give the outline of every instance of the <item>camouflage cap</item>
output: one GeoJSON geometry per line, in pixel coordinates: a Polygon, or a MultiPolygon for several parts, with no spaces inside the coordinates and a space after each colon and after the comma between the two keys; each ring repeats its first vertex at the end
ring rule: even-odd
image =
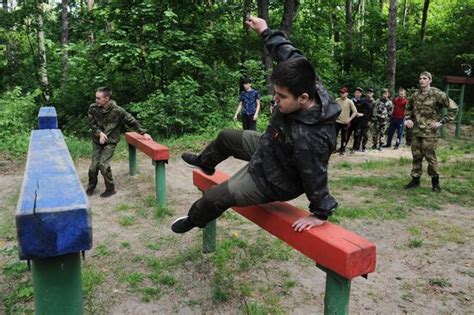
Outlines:
{"type": "Polygon", "coordinates": [[[425,76],[429,78],[431,81],[432,79],[432,75],[431,73],[427,71],[424,71],[420,73],[420,76],[425,76]]]}

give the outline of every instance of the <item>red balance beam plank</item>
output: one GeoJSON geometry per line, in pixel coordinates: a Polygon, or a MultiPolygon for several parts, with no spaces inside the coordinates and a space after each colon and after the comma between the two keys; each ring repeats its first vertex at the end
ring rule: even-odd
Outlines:
{"type": "Polygon", "coordinates": [[[474,78],[468,77],[450,76],[444,76],[444,79],[446,83],[463,84],[474,84],[474,78]]]}
{"type": "Polygon", "coordinates": [[[164,161],[169,159],[169,149],[165,146],[159,144],[152,140],[147,140],[141,135],[135,132],[126,132],[125,135],[126,141],[131,145],[138,149],[150,157],[155,161],[164,161]]]}
{"type": "MultiPolygon", "coordinates": [[[[375,271],[376,259],[376,248],[374,244],[352,232],[348,231],[337,225],[327,222],[324,225],[300,232],[295,232],[291,226],[298,218],[307,216],[308,212],[282,202],[275,202],[268,204],[244,207],[236,207],[232,209],[274,235],[319,264],[350,280],[355,277],[368,274],[375,271]]],[[[212,176],[208,176],[198,170],[193,170],[193,184],[203,192],[214,186],[225,181],[229,178],[226,174],[218,171],[212,176]]]]}

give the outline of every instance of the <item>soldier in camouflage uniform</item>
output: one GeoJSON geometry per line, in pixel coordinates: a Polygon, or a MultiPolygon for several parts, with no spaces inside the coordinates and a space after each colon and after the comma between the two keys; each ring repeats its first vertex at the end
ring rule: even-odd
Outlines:
{"type": "Polygon", "coordinates": [[[381,98],[377,100],[374,106],[374,110],[372,118],[373,128],[373,149],[381,150],[381,148],[388,120],[392,113],[393,109],[393,105],[389,98],[389,94],[390,94],[388,89],[383,89],[381,98]]]}
{"type": "Polygon", "coordinates": [[[198,155],[185,153],[182,157],[189,165],[200,167],[206,174],[213,174],[217,165],[230,156],[250,162],[227,181],[206,191],[203,196],[193,204],[186,216],[176,219],[171,228],[174,233],[184,233],[195,227],[203,228],[211,221],[217,218],[227,209],[234,206],[243,206],[290,200],[304,193],[310,201],[309,210],[311,214],[294,222],[293,227],[295,231],[301,231],[323,224],[336,208],[337,203],[329,192],[327,171],[329,158],[336,146],[335,121],[340,112],[340,107],[333,101],[315,73],[310,63],[292,44],[282,32],[269,30],[265,20],[251,16],[246,22],[248,26],[260,34],[273,58],[279,62],[271,77],[274,85],[277,108],[271,118],[266,130],[263,134],[254,131],[224,130],[198,155]]]}
{"type": "Polygon", "coordinates": [[[127,129],[139,132],[147,139],[151,140],[151,138],[133,116],[117,105],[115,101],[111,99],[112,91],[107,87],[102,87],[96,90],[96,102],[90,105],[88,112],[88,119],[90,127],[92,131],[92,140],[93,148],[92,159],[88,174],[89,180],[86,192],[90,197],[93,193],[98,181],[98,172],[100,171],[104,179],[106,190],[99,196],[104,197],[108,197],[116,193],[115,186],[110,166],[110,162],[112,158],[117,144],[120,140],[120,134],[123,129],[127,129]]]}
{"type": "Polygon", "coordinates": [[[457,106],[445,93],[438,89],[430,86],[432,79],[431,73],[425,71],[420,74],[419,81],[420,89],[412,94],[411,99],[405,110],[406,127],[413,128],[413,137],[411,147],[413,159],[413,165],[411,173],[412,178],[411,182],[406,185],[405,189],[417,188],[420,184],[420,177],[422,174],[422,161],[424,157],[428,163],[428,173],[432,180],[432,190],[436,192],[440,192],[439,177],[437,163],[436,151],[439,135],[438,129],[444,124],[454,120],[457,112],[457,106]],[[442,112],[443,108],[447,108],[447,115],[442,119],[442,112]]]}

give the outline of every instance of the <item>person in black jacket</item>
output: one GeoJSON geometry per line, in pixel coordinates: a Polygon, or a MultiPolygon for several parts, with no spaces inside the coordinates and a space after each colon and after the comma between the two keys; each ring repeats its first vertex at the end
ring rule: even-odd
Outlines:
{"type": "Polygon", "coordinates": [[[274,87],[277,110],[275,110],[264,133],[247,130],[224,130],[198,155],[185,153],[181,156],[186,163],[201,168],[205,173],[212,175],[217,165],[230,156],[250,162],[227,181],[211,188],[191,206],[188,215],[175,220],[171,228],[174,233],[184,233],[195,227],[203,228],[211,221],[217,218],[227,209],[234,206],[244,206],[290,200],[304,193],[310,202],[309,209],[311,213],[306,217],[299,219],[292,224],[295,231],[301,231],[323,224],[336,209],[337,203],[328,191],[328,160],[336,146],[335,121],[340,112],[340,108],[330,97],[308,60],[292,45],[283,32],[270,30],[265,20],[251,16],[245,23],[261,36],[273,58],[279,62],[271,77],[274,87]]]}

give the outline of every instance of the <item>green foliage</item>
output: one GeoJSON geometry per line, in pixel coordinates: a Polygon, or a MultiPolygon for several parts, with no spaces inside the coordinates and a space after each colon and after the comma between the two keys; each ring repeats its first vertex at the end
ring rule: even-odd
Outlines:
{"type": "Polygon", "coordinates": [[[20,155],[26,153],[28,146],[28,141],[31,130],[35,128],[36,121],[31,118],[37,116],[39,107],[35,102],[35,98],[39,97],[40,91],[38,90],[24,94],[19,86],[12,90],[4,92],[0,97],[0,137],[2,140],[0,143],[0,150],[9,152],[14,155],[20,155]]]}

